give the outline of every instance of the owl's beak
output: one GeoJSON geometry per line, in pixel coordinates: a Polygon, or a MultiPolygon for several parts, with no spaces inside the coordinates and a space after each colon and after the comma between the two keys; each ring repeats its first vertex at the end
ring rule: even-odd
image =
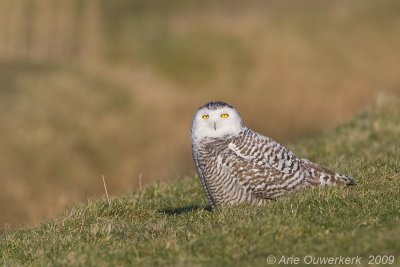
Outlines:
{"type": "Polygon", "coordinates": [[[214,122],[213,126],[214,124],[214,129],[216,132],[217,129],[216,122],[214,122]]]}

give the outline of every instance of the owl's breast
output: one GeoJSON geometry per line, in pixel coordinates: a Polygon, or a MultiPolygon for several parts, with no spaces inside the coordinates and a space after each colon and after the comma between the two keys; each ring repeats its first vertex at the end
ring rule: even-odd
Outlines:
{"type": "Polygon", "coordinates": [[[209,193],[214,205],[216,206],[221,205],[251,201],[252,195],[247,192],[246,188],[240,182],[238,178],[240,174],[240,170],[243,170],[243,162],[237,158],[230,148],[229,149],[230,140],[216,140],[210,141],[210,140],[199,146],[198,152],[198,158],[200,170],[198,171],[203,174],[203,178],[205,185],[203,185],[209,193]]]}

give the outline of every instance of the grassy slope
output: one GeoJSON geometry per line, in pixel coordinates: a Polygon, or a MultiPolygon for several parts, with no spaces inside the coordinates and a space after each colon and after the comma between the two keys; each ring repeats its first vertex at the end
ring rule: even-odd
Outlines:
{"type": "Polygon", "coordinates": [[[193,165],[190,155],[189,131],[193,114],[198,107],[211,100],[224,100],[238,108],[246,124],[283,142],[317,134],[351,117],[357,111],[372,101],[380,91],[392,92],[400,96],[399,66],[400,62],[400,1],[390,0],[325,1],[315,0],[304,1],[172,0],[101,0],[93,1],[71,0],[41,0],[31,1],[1,0],[0,6],[0,178],[2,190],[0,197],[0,232],[5,224],[18,225],[26,222],[31,225],[52,217],[68,205],[85,200],[87,196],[100,196],[103,192],[101,174],[107,178],[109,193],[122,194],[138,187],[138,177],[143,174],[143,183],[151,183],[154,178],[165,180],[188,171],[193,165]],[[18,53],[18,46],[23,56],[31,49],[31,56],[14,58],[6,52],[12,49],[18,53]],[[59,55],[60,45],[67,50],[64,56],[59,55]],[[36,15],[27,13],[37,8],[36,15]],[[14,41],[6,36],[15,36],[14,41]]]}
{"type": "Polygon", "coordinates": [[[302,256],[310,254],[317,256],[363,256],[364,266],[370,254],[388,254],[396,256],[396,264],[400,264],[400,177],[399,142],[400,126],[397,120],[400,116],[400,107],[398,103],[385,102],[361,114],[355,119],[315,140],[306,141],[291,148],[301,155],[356,177],[360,185],[348,188],[333,188],[311,189],[292,195],[262,207],[246,206],[233,207],[213,212],[207,211],[205,199],[197,178],[187,177],[173,184],[156,184],[143,190],[111,200],[111,205],[104,199],[90,201],[84,205],[72,208],[57,218],[34,229],[10,230],[0,236],[0,264],[29,264],[38,266],[67,264],[99,266],[112,264],[175,265],[204,265],[215,266],[225,264],[241,266],[267,265],[266,260],[269,254],[302,256]]]}

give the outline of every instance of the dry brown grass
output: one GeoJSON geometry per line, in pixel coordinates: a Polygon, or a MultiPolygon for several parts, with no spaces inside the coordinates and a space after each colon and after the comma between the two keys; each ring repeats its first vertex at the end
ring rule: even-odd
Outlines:
{"type": "MultiPolygon", "coordinates": [[[[0,223],[37,223],[72,203],[105,193],[100,175],[106,175],[108,191],[111,195],[123,193],[139,186],[139,175],[143,174],[143,184],[162,179],[175,179],[188,172],[193,172],[189,134],[191,118],[197,107],[210,100],[220,99],[231,103],[239,109],[247,125],[282,142],[287,142],[317,134],[346,120],[374,101],[379,94],[400,95],[400,30],[399,4],[394,1],[308,1],[299,5],[296,1],[250,2],[244,6],[239,3],[206,1],[202,3],[172,1],[166,6],[154,1],[92,1],[79,10],[79,1],[66,3],[59,1],[62,10],[55,21],[51,10],[43,9],[31,28],[20,28],[24,21],[18,16],[22,11],[17,8],[13,14],[0,14],[0,19],[8,16],[15,18],[8,24],[2,19],[0,47],[0,123],[2,127],[0,164],[4,189],[0,201],[0,223]],[[21,45],[21,41],[30,40],[31,46],[21,45]],[[9,29],[16,29],[11,38],[9,29]],[[50,30],[42,25],[54,25],[50,30]]],[[[18,0],[20,8],[27,2],[18,0]]],[[[12,1],[1,1],[4,6],[12,1]]]]}

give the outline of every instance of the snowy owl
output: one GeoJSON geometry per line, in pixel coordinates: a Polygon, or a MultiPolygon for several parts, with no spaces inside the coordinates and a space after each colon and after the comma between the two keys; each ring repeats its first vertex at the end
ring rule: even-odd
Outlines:
{"type": "Polygon", "coordinates": [[[326,169],[305,159],[299,158],[286,148],[275,141],[248,128],[244,124],[237,110],[233,107],[223,102],[211,102],[199,108],[194,117],[191,132],[193,157],[204,189],[209,203],[213,208],[236,203],[248,203],[261,204],[269,200],[275,199],[289,192],[308,186],[339,185],[352,185],[357,182],[352,178],[326,169]]]}

